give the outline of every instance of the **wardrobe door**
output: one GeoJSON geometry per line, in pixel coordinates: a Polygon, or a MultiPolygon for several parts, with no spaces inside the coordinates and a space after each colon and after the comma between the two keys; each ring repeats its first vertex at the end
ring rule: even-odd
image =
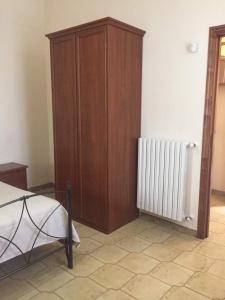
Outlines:
{"type": "Polygon", "coordinates": [[[76,39],[77,57],[76,63],[77,67],[77,94],[79,117],[78,115],[79,123],[78,127],[79,143],[80,182],[81,218],[87,223],[91,224],[100,229],[105,230],[106,222],[107,188],[107,114],[106,91],[106,37],[105,26],[82,31],[77,33],[76,39]]]}
{"type": "Polygon", "coordinates": [[[62,38],[57,38],[51,41],[52,82],[53,102],[54,141],[55,169],[55,176],[56,190],[65,190],[68,181],[72,184],[74,204],[74,217],[78,217],[78,204],[75,200],[77,194],[75,170],[76,172],[76,158],[77,141],[77,133],[76,126],[77,122],[76,115],[75,90],[75,76],[74,61],[75,39],[73,34],[62,38]]]}

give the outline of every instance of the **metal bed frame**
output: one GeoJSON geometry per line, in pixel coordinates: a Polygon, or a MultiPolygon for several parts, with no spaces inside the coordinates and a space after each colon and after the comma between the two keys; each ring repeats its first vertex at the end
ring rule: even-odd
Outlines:
{"type": "MultiPolygon", "coordinates": [[[[0,209],[18,202],[22,202],[22,208],[20,216],[15,230],[10,239],[0,235],[0,238],[8,243],[0,253],[0,258],[2,257],[11,245],[12,245],[20,252],[20,256],[23,256],[24,264],[14,269],[6,274],[0,275],[0,281],[5,279],[9,277],[19,271],[24,269],[45,258],[65,248],[65,252],[67,259],[68,268],[73,269],[73,252],[72,247],[73,247],[72,224],[72,201],[71,188],[68,184],[66,191],[54,191],[41,193],[37,193],[29,195],[25,195],[14,200],[8,202],[4,204],[0,205],[0,209]],[[56,194],[63,193],[66,197],[66,201],[60,201],[59,203],[47,217],[43,223],[40,227],[35,223],[28,209],[27,200],[37,196],[50,194],[55,192],[56,194]],[[38,232],[29,251],[24,253],[18,245],[13,241],[16,235],[20,226],[24,213],[26,211],[29,218],[33,225],[37,228],[38,232]],[[65,237],[59,237],[53,236],[43,231],[43,228],[48,221],[54,214],[55,211],[64,204],[68,213],[67,236],[65,237]],[[36,242],[38,238],[41,233],[49,237],[54,238],[61,241],[63,245],[35,259],[32,259],[35,246],[36,242]]],[[[7,263],[7,261],[0,264],[0,265],[7,263]]]]}

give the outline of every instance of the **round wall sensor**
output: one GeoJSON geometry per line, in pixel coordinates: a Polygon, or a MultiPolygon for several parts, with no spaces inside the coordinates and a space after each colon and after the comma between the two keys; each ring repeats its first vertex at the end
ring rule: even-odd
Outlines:
{"type": "Polygon", "coordinates": [[[197,53],[199,49],[199,44],[196,42],[191,42],[193,43],[189,43],[187,47],[187,48],[190,53],[197,53]]]}

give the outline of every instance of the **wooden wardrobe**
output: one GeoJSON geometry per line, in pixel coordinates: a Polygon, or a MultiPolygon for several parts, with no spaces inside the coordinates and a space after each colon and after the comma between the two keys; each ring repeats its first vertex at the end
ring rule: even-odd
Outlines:
{"type": "Polygon", "coordinates": [[[137,147],[140,134],[141,108],[142,43],[144,31],[111,18],[106,18],[46,35],[50,40],[52,80],[54,135],[55,175],[56,190],[64,190],[67,182],[71,181],[73,192],[73,217],[77,220],[104,232],[109,233],[139,216],[136,206],[137,168],[137,147]]]}

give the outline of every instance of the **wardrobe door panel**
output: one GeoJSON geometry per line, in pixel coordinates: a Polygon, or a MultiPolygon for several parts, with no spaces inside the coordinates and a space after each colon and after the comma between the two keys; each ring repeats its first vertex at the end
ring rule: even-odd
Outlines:
{"type": "Polygon", "coordinates": [[[80,175],[81,218],[86,222],[104,230],[106,223],[107,187],[107,114],[106,91],[106,66],[105,27],[99,27],[96,29],[86,30],[77,33],[77,38],[76,42],[77,48],[77,76],[78,88],[77,92],[78,98],[79,123],[78,127],[79,133],[79,151],[80,175]]]}
{"type": "Polygon", "coordinates": [[[141,98],[141,75],[142,71],[141,67],[142,57],[142,37],[125,30],[112,26],[108,26],[108,78],[111,78],[108,82],[108,153],[109,160],[108,163],[108,179],[109,185],[108,189],[109,199],[109,226],[111,230],[114,230],[122,225],[127,223],[138,216],[138,211],[136,207],[137,189],[137,165],[138,149],[137,145],[140,134],[141,98]]]}
{"type": "MultiPolygon", "coordinates": [[[[75,92],[74,48],[74,36],[70,35],[63,38],[55,39],[51,44],[52,75],[53,107],[54,134],[55,176],[56,190],[65,190],[68,181],[72,184],[74,201],[75,202],[77,191],[75,184],[76,160],[75,161],[77,147],[76,142],[76,115],[75,92]]],[[[75,208],[74,217],[78,217],[77,203],[73,203],[75,208]]]]}

